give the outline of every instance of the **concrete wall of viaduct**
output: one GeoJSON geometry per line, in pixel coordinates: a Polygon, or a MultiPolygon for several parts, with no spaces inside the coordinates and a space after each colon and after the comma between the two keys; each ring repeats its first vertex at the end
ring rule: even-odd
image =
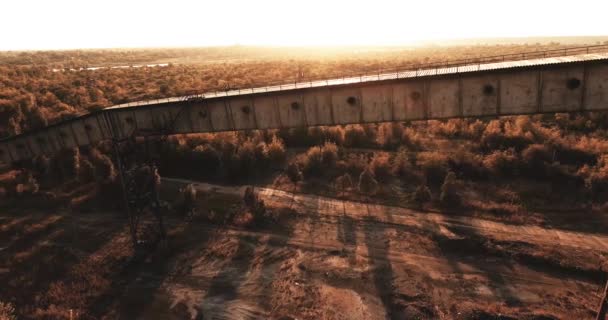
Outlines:
{"type": "Polygon", "coordinates": [[[250,94],[236,97],[216,98],[196,102],[187,101],[139,107],[111,109],[54,126],[39,132],[20,136],[0,144],[0,162],[7,163],[76,146],[82,146],[111,138],[123,138],[135,131],[153,131],[173,125],[174,133],[213,132],[221,131],[380,122],[543,113],[588,111],[608,109],[608,64],[604,62],[585,63],[522,68],[392,80],[313,88],[298,89],[280,92],[250,94]]]}

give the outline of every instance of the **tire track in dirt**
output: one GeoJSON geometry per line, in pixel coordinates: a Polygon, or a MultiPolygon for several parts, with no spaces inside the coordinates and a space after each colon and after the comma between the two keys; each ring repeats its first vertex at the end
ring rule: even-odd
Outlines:
{"type": "MultiPolygon", "coordinates": [[[[337,216],[346,211],[353,219],[362,220],[370,217],[389,224],[408,225],[424,227],[420,221],[432,221],[443,228],[453,226],[458,227],[469,228],[486,237],[509,241],[526,241],[554,245],[556,244],[601,252],[608,252],[608,235],[584,233],[555,229],[549,229],[536,226],[525,225],[527,226],[509,224],[477,218],[457,216],[453,217],[432,213],[421,212],[406,208],[339,200],[320,196],[304,194],[297,194],[270,188],[256,187],[255,190],[264,200],[268,204],[277,206],[291,203],[291,207],[297,211],[302,211],[316,215],[326,215],[337,216]]],[[[176,183],[193,183],[198,190],[215,192],[242,196],[245,186],[233,187],[221,186],[181,179],[163,178],[164,181],[176,183]]]]}
{"type": "MultiPolygon", "coordinates": [[[[255,188],[258,194],[269,207],[290,207],[299,213],[297,227],[289,237],[272,232],[230,229],[235,235],[255,235],[268,238],[265,245],[268,251],[278,250],[303,253],[305,259],[315,259],[313,265],[324,259],[343,259],[348,267],[341,270],[354,280],[330,281],[323,271],[314,282],[355,291],[363,297],[368,307],[381,313],[383,308],[388,318],[399,315],[402,310],[419,301],[426,301],[435,315],[449,313],[449,306],[460,301],[474,301],[490,303],[502,303],[509,308],[527,307],[541,309],[554,300],[563,312],[579,315],[594,302],[597,284],[592,280],[557,271],[548,270],[519,262],[508,256],[486,255],[482,252],[467,252],[440,245],[438,238],[457,245],[469,237],[477,237],[509,242],[557,245],[606,253],[607,236],[544,228],[537,226],[521,226],[467,217],[455,217],[432,213],[424,213],[404,208],[354,202],[301,194],[296,194],[268,188],[255,188]],[[438,248],[418,248],[417,244],[402,244],[400,239],[417,240],[416,236],[434,239],[438,248]],[[577,306],[580,300],[590,302],[577,306]]],[[[195,187],[202,191],[225,193],[241,197],[244,187],[226,187],[198,183],[195,187]]],[[[188,181],[172,181],[182,183],[188,181]]]]}

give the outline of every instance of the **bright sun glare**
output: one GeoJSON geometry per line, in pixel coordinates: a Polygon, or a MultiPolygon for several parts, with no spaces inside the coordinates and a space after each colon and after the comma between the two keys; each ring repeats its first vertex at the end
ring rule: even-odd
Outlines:
{"type": "Polygon", "coordinates": [[[604,22],[608,1],[582,0],[575,2],[548,0],[514,0],[501,2],[472,0],[446,0],[394,1],[388,0],[346,1],[312,0],[303,1],[273,0],[252,1],[248,0],[198,1],[183,0],[163,1],[120,0],[89,1],[75,0],[19,0],[2,3],[3,17],[0,21],[0,50],[123,47],[243,45],[395,45],[444,39],[500,37],[602,35],[608,34],[608,24],[604,22]]]}

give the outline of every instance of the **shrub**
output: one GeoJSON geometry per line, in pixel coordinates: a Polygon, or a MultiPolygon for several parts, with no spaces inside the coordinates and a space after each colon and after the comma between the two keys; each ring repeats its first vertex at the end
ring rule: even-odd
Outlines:
{"type": "Polygon", "coordinates": [[[222,165],[221,157],[221,153],[216,150],[212,145],[198,145],[193,151],[192,155],[194,162],[193,166],[200,176],[205,177],[209,177],[218,174],[222,165]]]}
{"type": "Polygon", "coordinates": [[[346,173],[336,178],[335,183],[336,188],[340,191],[344,192],[352,188],[353,188],[353,183],[351,175],[350,174],[346,173]]]}
{"type": "Polygon", "coordinates": [[[237,168],[239,169],[242,174],[247,176],[254,172],[256,165],[256,144],[250,139],[245,141],[238,147],[235,159],[237,168]]]}
{"type": "Polygon", "coordinates": [[[267,146],[267,154],[268,158],[273,165],[282,165],[286,158],[285,146],[282,140],[276,136],[273,136],[271,142],[267,146]]]}
{"type": "Polygon", "coordinates": [[[421,152],[417,154],[416,163],[422,170],[426,179],[428,183],[435,185],[439,185],[443,181],[448,170],[448,157],[438,152],[421,152]]]}
{"type": "Polygon", "coordinates": [[[527,167],[534,171],[539,170],[543,170],[546,163],[551,163],[553,156],[553,152],[548,146],[539,144],[532,144],[525,149],[522,153],[522,159],[527,167]]]}
{"type": "Polygon", "coordinates": [[[522,150],[530,144],[534,143],[534,135],[531,130],[532,128],[529,118],[526,117],[522,118],[518,118],[514,124],[512,121],[507,121],[503,124],[498,120],[493,120],[487,125],[480,142],[482,149],[489,151],[499,149],[503,150],[504,149],[513,148],[517,151],[522,150]]]}
{"type": "Polygon", "coordinates": [[[323,146],[321,147],[322,157],[322,161],[324,165],[328,168],[334,168],[338,160],[338,150],[336,144],[332,142],[325,142],[323,146]]]}
{"type": "Polygon", "coordinates": [[[368,163],[368,159],[366,155],[360,154],[353,154],[351,153],[346,155],[346,159],[344,161],[344,167],[347,172],[352,176],[358,177],[363,170],[367,167],[368,163]]]}
{"type": "Polygon", "coordinates": [[[408,127],[404,129],[401,139],[403,145],[416,150],[420,150],[422,145],[422,142],[417,131],[412,128],[408,127]]]}
{"type": "Polygon", "coordinates": [[[440,201],[443,205],[448,206],[459,206],[461,203],[461,199],[458,190],[459,185],[454,172],[449,172],[446,176],[443,184],[441,187],[440,201]]]}
{"type": "Polygon", "coordinates": [[[483,162],[483,166],[492,172],[498,174],[506,176],[511,175],[517,175],[519,168],[519,160],[513,149],[506,150],[497,150],[488,155],[484,157],[483,162]]]}
{"type": "Polygon", "coordinates": [[[374,155],[370,163],[370,168],[377,180],[381,182],[385,182],[389,180],[391,176],[391,167],[389,159],[389,154],[385,152],[378,152],[374,154],[374,155]]]}
{"type": "Polygon", "coordinates": [[[317,147],[312,147],[307,150],[305,157],[303,161],[302,169],[304,176],[308,178],[321,175],[323,171],[322,151],[320,147],[316,146],[317,147]]]}
{"type": "Polygon", "coordinates": [[[365,130],[362,125],[356,124],[354,125],[348,125],[345,127],[344,140],[344,145],[347,147],[365,147],[370,145],[370,141],[368,141],[368,137],[365,130]]]}
{"type": "Polygon", "coordinates": [[[298,182],[302,180],[302,173],[300,169],[300,167],[298,163],[294,161],[295,162],[290,162],[287,167],[286,173],[289,179],[294,185],[295,186],[298,182]]]}
{"type": "Polygon", "coordinates": [[[266,216],[266,209],[264,201],[260,199],[251,186],[249,186],[244,190],[243,201],[245,206],[249,213],[251,213],[256,224],[264,223],[266,216]]]}
{"type": "Polygon", "coordinates": [[[302,170],[305,177],[310,177],[319,176],[335,168],[338,160],[338,152],[336,144],[331,142],[326,142],[322,147],[313,147],[309,148],[303,161],[302,170]]]}
{"type": "Polygon", "coordinates": [[[17,319],[16,312],[14,307],[11,303],[7,303],[0,301],[0,320],[15,320],[17,319]]]}
{"type": "Polygon", "coordinates": [[[37,180],[33,176],[31,172],[22,169],[16,177],[14,182],[15,194],[18,195],[30,195],[38,193],[39,187],[37,180]]]}
{"type": "Polygon", "coordinates": [[[430,202],[431,200],[431,193],[429,188],[425,185],[421,185],[416,188],[416,189],[413,196],[413,200],[418,204],[421,206],[426,203],[430,202]]]}
{"type": "Polygon", "coordinates": [[[359,177],[358,190],[363,194],[369,195],[373,195],[377,190],[378,184],[372,172],[368,167],[367,169],[362,172],[359,177]]]}
{"type": "Polygon", "coordinates": [[[386,149],[395,149],[402,144],[402,139],[404,136],[404,129],[402,123],[381,123],[378,128],[378,132],[376,138],[376,142],[382,147],[386,149]]]}
{"type": "Polygon", "coordinates": [[[451,170],[469,178],[482,178],[486,176],[483,164],[483,157],[479,155],[476,155],[468,151],[463,148],[460,148],[455,152],[450,155],[448,159],[448,165],[451,170]]]}
{"type": "Polygon", "coordinates": [[[97,149],[93,148],[90,152],[90,159],[95,167],[95,179],[100,183],[110,183],[116,180],[117,172],[111,159],[106,155],[102,153],[97,149]]]}
{"type": "Polygon", "coordinates": [[[584,165],[578,172],[578,176],[584,178],[585,185],[591,193],[592,199],[600,199],[608,193],[608,155],[604,155],[600,157],[596,166],[592,167],[588,165],[584,165]]]}
{"type": "Polygon", "coordinates": [[[395,157],[391,170],[392,174],[403,178],[409,176],[413,175],[413,167],[409,159],[408,154],[404,151],[400,151],[395,157]]]}
{"type": "Polygon", "coordinates": [[[86,183],[94,180],[95,178],[95,168],[94,166],[89,160],[85,159],[81,159],[80,164],[80,168],[78,176],[78,180],[81,182],[86,183]]]}

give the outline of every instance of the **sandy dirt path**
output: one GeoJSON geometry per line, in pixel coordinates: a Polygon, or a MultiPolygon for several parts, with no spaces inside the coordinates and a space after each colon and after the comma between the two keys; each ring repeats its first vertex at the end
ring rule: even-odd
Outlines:
{"type": "MultiPolygon", "coordinates": [[[[270,205],[287,205],[299,212],[307,212],[317,215],[340,216],[346,215],[356,220],[371,219],[389,224],[404,225],[440,232],[449,237],[453,237],[452,229],[463,229],[478,233],[484,236],[506,241],[524,241],[572,247],[593,250],[600,252],[608,252],[608,235],[583,233],[565,230],[543,228],[538,226],[520,225],[509,224],[483,219],[459,216],[450,217],[440,214],[417,211],[405,208],[349,201],[307,194],[297,194],[270,188],[256,187],[255,191],[270,205]]],[[[246,186],[234,187],[222,186],[180,179],[168,178],[163,178],[163,181],[178,183],[193,183],[198,190],[205,192],[215,192],[236,195],[243,195],[246,186]]]]}

